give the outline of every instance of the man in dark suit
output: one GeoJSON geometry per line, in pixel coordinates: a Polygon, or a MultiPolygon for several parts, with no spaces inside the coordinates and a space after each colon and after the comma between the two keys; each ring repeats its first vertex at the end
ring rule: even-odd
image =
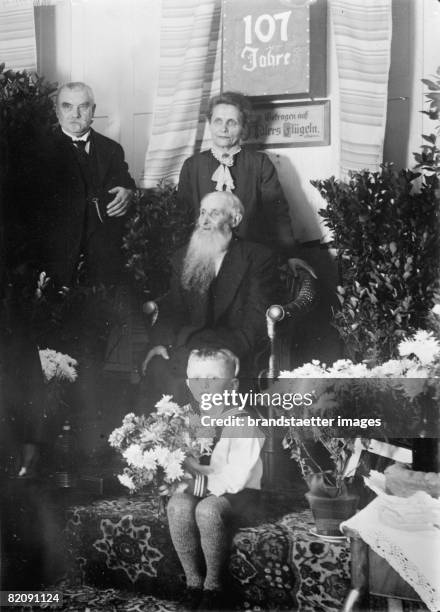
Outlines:
{"type": "Polygon", "coordinates": [[[45,143],[40,162],[43,166],[40,174],[41,204],[37,212],[39,258],[43,269],[59,284],[69,286],[74,279],[80,256],[84,255],[89,284],[115,284],[119,282],[123,270],[121,254],[122,236],[127,210],[136,185],[129,173],[122,147],[117,143],[91,129],[96,105],[91,88],[84,83],[75,82],[64,85],[59,89],[56,102],[56,112],[59,124],[52,138],[45,143]]]}
{"type": "Polygon", "coordinates": [[[243,205],[235,195],[226,191],[207,194],[202,200],[198,222],[187,248],[177,252],[173,260],[173,270],[169,295],[159,304],[159,319],[151,334],[150,349],[143,364],[143,371],[146,376],[145,391],[151,403],[163,393],[179,394],[189,352],[194,349],[207,348],[227,348],[240,358],[244,375],[251,375],[251,363],[256,352],[266,340],[265,314],[268,306],[278,298],[278,277],[275,258],[271,251],[261,245],[236,238],[234,232],[243,217],[243,205]]]}

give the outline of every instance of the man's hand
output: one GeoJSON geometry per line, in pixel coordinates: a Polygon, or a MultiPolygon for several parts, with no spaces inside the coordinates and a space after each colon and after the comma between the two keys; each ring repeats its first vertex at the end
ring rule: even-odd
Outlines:
{"type": "Polygon", "coordinates": [[[107,204],[106,210],[108,217],[119,217],[125,215],[127,211],[130,202],[133,196],[133,191],[120,186],[118,186],[109,190],[108,193],[115,194],[115,198],[107,204]]]}
{"type": "Polygon", "coordinates": [[[308,263],[303,260],[299,258],[288,258],[288,264],[294,275],[296,278],[298,275],[298,269],[302,269],[311,274],[316,280],[317,278],[316,273],[312,267],[308,263]]]}
{"type": "Polygon", "coordinates": [[[169,360],[169,355],[168,351],[165,346],[159,345],[151,349],[148,353],[145,359],[142,364],[142,375],[145,376],[148,365],[152,358],[156,356],[160,356],[165,359],[169,360]]]}

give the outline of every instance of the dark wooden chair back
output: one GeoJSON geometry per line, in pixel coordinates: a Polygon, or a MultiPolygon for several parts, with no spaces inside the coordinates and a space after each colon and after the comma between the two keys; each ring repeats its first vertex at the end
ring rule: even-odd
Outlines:
{"type": "Polygon", "coordinates": [[[275,304],[269,307],[266,314],[267,332],[270,345],[270,353],[267,374],[267,378],[276,378],[280,370],[288,370],[292,368],[292,356],[296,343],[296,336],[308,315],[315,307],[318,301],[318,282],[311,274],[304,270],[295,273],[287,262],[280,270],[282,281],[286,291],[287,301],[283,305],[275,304]]]}

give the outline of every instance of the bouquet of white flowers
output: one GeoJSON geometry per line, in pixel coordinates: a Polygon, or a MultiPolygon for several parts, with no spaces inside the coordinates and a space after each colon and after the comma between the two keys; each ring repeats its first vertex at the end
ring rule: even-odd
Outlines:
{"type": "Polygon", "coordinates": [[[270,388],[273,394],[290,390],[311,392],[313,403],[295,408],[295,417],[308,418],[314,417],[318,424],[307,428],[290,427],[283,441],[284,447],[290,450],[292,458],[297,461],[307,482],[311,481],[317,474],[322,476],[327,485],[332,484],[340,491],[346,474],[346,469],[353,450],[353,438],[360,437],[358,431],[364,432],[363,437],[381,437],[409,437],[423,439],[438,430],[438,423],[435,418],[438,413],[438,401],[440,397],[440,305],[431,312],[434,331],[419,330],[401,341],[398,346],[399,357],[372,367],[365,363],[354,363],[350,360],[341,359],[329,366],[316,360],[290,371],[281,372],[278,381],[270,388]],[[333,470],[324,471],[309,451],[310,447],[304,442],[311,437],[308,432],[326,448],[334,465],[333,470]],[[382,426],[359,430],[365,417],[376,417],[382,426]],[[332,419],[333,426],[320,426],[318,418],[332,419]],[[339,417],[352,425],[339,426],[339,417]],[[346,437],[340,437],[342,431],[346,432],[346,437]]]}
{"type": "Polygon", "coordinates": [[[375,416],[388,416],[390,420],[404,416],[403,409],[407,408],[406,418],[418,417],[414,407],[423,395],[438,400],[440,396],[440,341],[432,331],[419,330],[398,344],[399,358],[389,360],[381,364],[371,367],[365,363],[355,363],[347,359],[340,359],[329,366],[316,360],[299,367],[292,371],[284,371],[280,373],[280,386],[288,386],[291,380],[303,391],[313,390],[313,404],[309,407],[303,407],[301,416],[333,416],[338,409],[342,416],[364,416],[369,413],[375,416]],[[397,411],[395,415],[392,411],[393,402],[397,411]],[[386,396],[387,402],[380,400],[386,396]],[[344,415],[344,405],[348,409],[344,415]],[[377,407],[379,414],[374,414],[377,407]],[[387,409],[383,409],[384,402],[387,409]]]}
{"type": "Polygon", "coordinates": [[[73,382],[77,379],[77,373],[76,369],[78,365],[77,361],[68,355],[47,348],[39,351],[40,360],[46,384],[54,380],[73,382]]]}
{"type": "Polygon", "coordinates": [[[109,437],[109,444],[119,451],[128,465],[118,477],[119,481],[133,493],[147,486],[155,488],[160,495],[169,495],[174,492],[185,477],[184,462],[186,456],[191,455],[196,458],[210,454],[213,438],[200,437],[200,418],[192,409],[190,405],[180,406],[172,400],[172,396],[164,396],[156,405],[156,411],[147,417],[129,413],[124,417],[122,426],[114,430],[109,437]]]}
{"type": "Polygon", "coordinates": [[[65,390],[64,383],[68,382],[73,383],[77,378],[77,372],[78,362],[68,355],[47,348],[43,350],[39,350],[39,355],[44,378],[47,388],[45,407],[45,412],[46,416],[58,412],[60,406],[67,406],[63,399],[65,390]]]}

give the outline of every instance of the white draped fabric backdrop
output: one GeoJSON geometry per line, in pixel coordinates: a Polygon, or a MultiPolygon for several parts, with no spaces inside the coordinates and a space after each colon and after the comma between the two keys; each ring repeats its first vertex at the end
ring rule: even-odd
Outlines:
{"type": "Polygon", "coordinates": [[[21,70],[36,70],[37,62],[35,29],[33,0],[0,0],[0,63],[5,63],[6,69],[21,70]]]}
{"type": "Polygon", "coordinates": [[[209,98],[220,91],[220,48],[221,0],[162,0],[160,65],[158,85],[156,95],[152,132],[146,157],[144,170],[140,180],[141,187],[155,187],[161,179],[176,180],[185,159],[201,148],[204,140],[205,126],[204,119],[209,98]]]}
{"type": "MultiPolygon", "coordinates": [[[[204,116],[207,98],[220,90],[220,59],[221,55],[220,0],[162,0],[161,41],[160,69],[152,133],[141,181],[143,187],[156,186],[161,178],[176,180],[184,159],[198,149],[202,140],[204,116]]],[[[339,138],[341,151],[340,176],[345,179],[349,171],[367,168],[375,172],[381,164],[385,131],[392,28],[391,16],[392,0],[329,0],[336,50],[340,97],[340,133],[332,138],[339,138]]]]}
{"type": "MultiPolygon", "coordinates": [[[[151,137],[140,182],[143,187],[156,186],[161,179],[177,180],[183,161],[196,150],[209,146],[205,128],[205,115],[209,98],[220,91],[221,25],[221,0],[162,0],[160,65],[151,137]]],[[[346,178],[348,171],[364,169],[378,170],[382,157],[385,130],[392,27],[391,11],[392,0],[329,0],[330,15],[337,60],[338,86],[340,98],[339,133],[331,135],[340,141],[340,177],[346,178]]],[[[8,68],[35,70],[37,64],[33,0],[0,0],[0,59],[8,68]]]]}

